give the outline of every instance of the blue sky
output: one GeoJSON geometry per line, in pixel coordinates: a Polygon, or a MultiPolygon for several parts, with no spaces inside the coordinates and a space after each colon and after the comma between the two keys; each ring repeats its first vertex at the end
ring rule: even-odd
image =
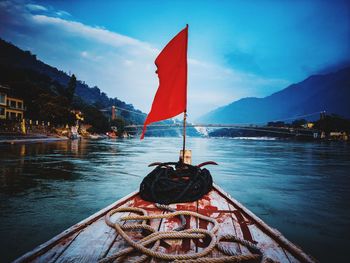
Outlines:
{"type": "Polygon", "coordinates": [[[166,43],[188,23],[189,27],[189,102],[188,109],[191,120],[215,108],[247,96],[263,97],[281,89],[292,83],[300,81],[312,74],[334,70],[350,63],[350,6],[347,1],[279,1],[275,0],[265,1],[105,1],[18,1],[0,1],[0,37],[34,53],[43,61],[67,72],[71,72],[91,86],[96,85],[110,96],[119,98],[133,104],[145,112],[149,111],[154,94],[158,84],[155,72],[154,60],[166,43]]]}

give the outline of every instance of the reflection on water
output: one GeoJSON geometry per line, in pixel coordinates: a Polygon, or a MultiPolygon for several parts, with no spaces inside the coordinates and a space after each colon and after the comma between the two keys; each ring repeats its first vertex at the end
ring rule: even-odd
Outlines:
{"type": "MultiPolygon", "coordinates": [[[[136,140],[70,141],[16,145],[0,145],[0,262],[9,261],[125,195],[138,188],[142,178],[151,170],[146,166],[153,161],[170,161],[177,160],[182,139],[155,138],[142,141],[136,140]]],[[[209,167],[216,182],[260,217],[316,257],[325,262],[330,261],[333,256],[339,261],[345,257],[347,238],[349,234],[350,210],[348,201],[350,197],[350,146],[346,144],[324,143],[303,143],[275,141],[213,139],[190,138],[189,147],[193,153],[193,162],[198,163],[209,160],[218,161],[219,167],[209,167]]]]}

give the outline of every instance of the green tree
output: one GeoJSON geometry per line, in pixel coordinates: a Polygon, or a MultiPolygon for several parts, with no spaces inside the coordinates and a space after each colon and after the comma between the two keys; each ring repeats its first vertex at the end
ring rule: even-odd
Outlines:
{"type": "Polygon", "coordinates": [[[113,126],[117,127],[118,133],[123,133],[125,130],[125,123],[124,119],[120,118],[116,118],[116,119],[111,121],[111,126],[113,126]]]}
{"type": "Polygon", "coordinates": [[[71,103],[72,103],[76,87],[76,77],[73,73],[69,81],[68,85],[66,89],[66,96],[70,104],[71,103]]]}
{"type": "Polygon", "coordinates": [[[84,122],[92,125],[91,129],[89,131],[93,132],[97,132],[99,133],[109,131],[110,127],[108,120],[96,107],[90,105],[86,105],[82,108],[82,112],[84,116],[84,122]]]}

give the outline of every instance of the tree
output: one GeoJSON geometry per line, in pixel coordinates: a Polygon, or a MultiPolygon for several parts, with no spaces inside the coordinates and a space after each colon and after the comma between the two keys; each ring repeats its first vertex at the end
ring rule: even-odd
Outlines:
{"type": "Polygon", "coordinates": [[[343,117],[332,114],[333,115],[328,115],[324,116],[324,118],[319,120],[315,122],[315,128],[325,132],[329,133],[333,131],[337,131],[341,132],[343,131],[350,132],[350,120],[343,118],[343,117]]]}
{"type": "Polygon", "coordinates": [[[84,116],[84,122],[92,125],[92,127],[88,131],[100,133],[108,131],[110,127],[108,120],[96,107],[90,105],[86,105],[82,108],[82,112],[84,116]]]}
{"type": "Polygon", "coordinates": [[[111,121],[111,126],[113,126],[117,127],[118,133],[123,133],[125,130],[125,123],[124,119],[120,118],[116,118],[116,119],[111,121]]]}
{"type": "Polygon", "coordinates": [[[294,120],[292,123],[292,127],[296,128],[300,128],[301,127],[308,122],[306,121],[308,120],[302,119],[296,119],[298,120],[294,120]]]}
{"type": "Polygon", "coordinates": [[[72,103],[76,87],[76,77],[73,73],[69,81],[68,85],[66,89],[66,96],[70,104],[72,103]]]}

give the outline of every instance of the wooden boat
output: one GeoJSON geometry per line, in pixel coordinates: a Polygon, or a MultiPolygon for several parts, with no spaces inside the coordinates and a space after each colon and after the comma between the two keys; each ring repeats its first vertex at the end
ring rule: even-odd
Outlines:
{"type": "Polygon", "coordinates": [[[112,132],[108,132],[105,134],[109,137],[107,138],[113,139],[117,138],[117,134],[113,131],[112,132]]]}
{"type": "MultiPolygon", "coordinates": [[[[115,229],[107,225],[105,221],[105,215],[113,209],[121,207],[134,207],[141,208],[147,211],[148,215],[160,215],[170,213],[156,207],[153,203],[142,200],[137,191],[128,195],[79,223],[71,227],[55,237],[19,258],[14,262],[95,262],[112,255],[128,246],[123,237],[117,233],[115,229]]],[[[313,258],[305,253],[297,246],[290,242],[278,231],[270,227],[245,207],[214,184],[213,190],[197,201],[189,203],[181,203],[169,205],[177,210],[197,212],[214,219],[219,223],[217,236],[230,234],[253,243],[270,259],[276,262],[316,262],[313,258]]],[[[166,240],[165,245],[158,246],[157,250],[169,254],[191,254],[202,251],[208,245],[205,240],[179,239],[181,240],[166,240]]],[[[148,224],[159,231],[167,231],[172,230],[181,224],[181,220],[177,217],[150,220],[148,224]]],[[[198,228],[205,229],[210,228],[209,224],[201,219],[185,216],[186,220],[185,229],[198,228]]],[[[238,243],[224,243],[230,250],[238,254],[248,255],[252,253],[247,247],[238,243]]],[[[134,252],[125,257],[123,262],[133,262],[141,257],[140,252],[134,252]]],[[[215,247],[206,257],[211,259],[226,256],[215,247]]],[[[127,232],[133,240],[140,240],[143,236],[136,232],[127,232]]],[[[118,221],[122,216],[131,213],[117,213],[112,216],[112,221],[118,221]]],[[[149,259],[153,262],[158,261],[149,259]]]]}

